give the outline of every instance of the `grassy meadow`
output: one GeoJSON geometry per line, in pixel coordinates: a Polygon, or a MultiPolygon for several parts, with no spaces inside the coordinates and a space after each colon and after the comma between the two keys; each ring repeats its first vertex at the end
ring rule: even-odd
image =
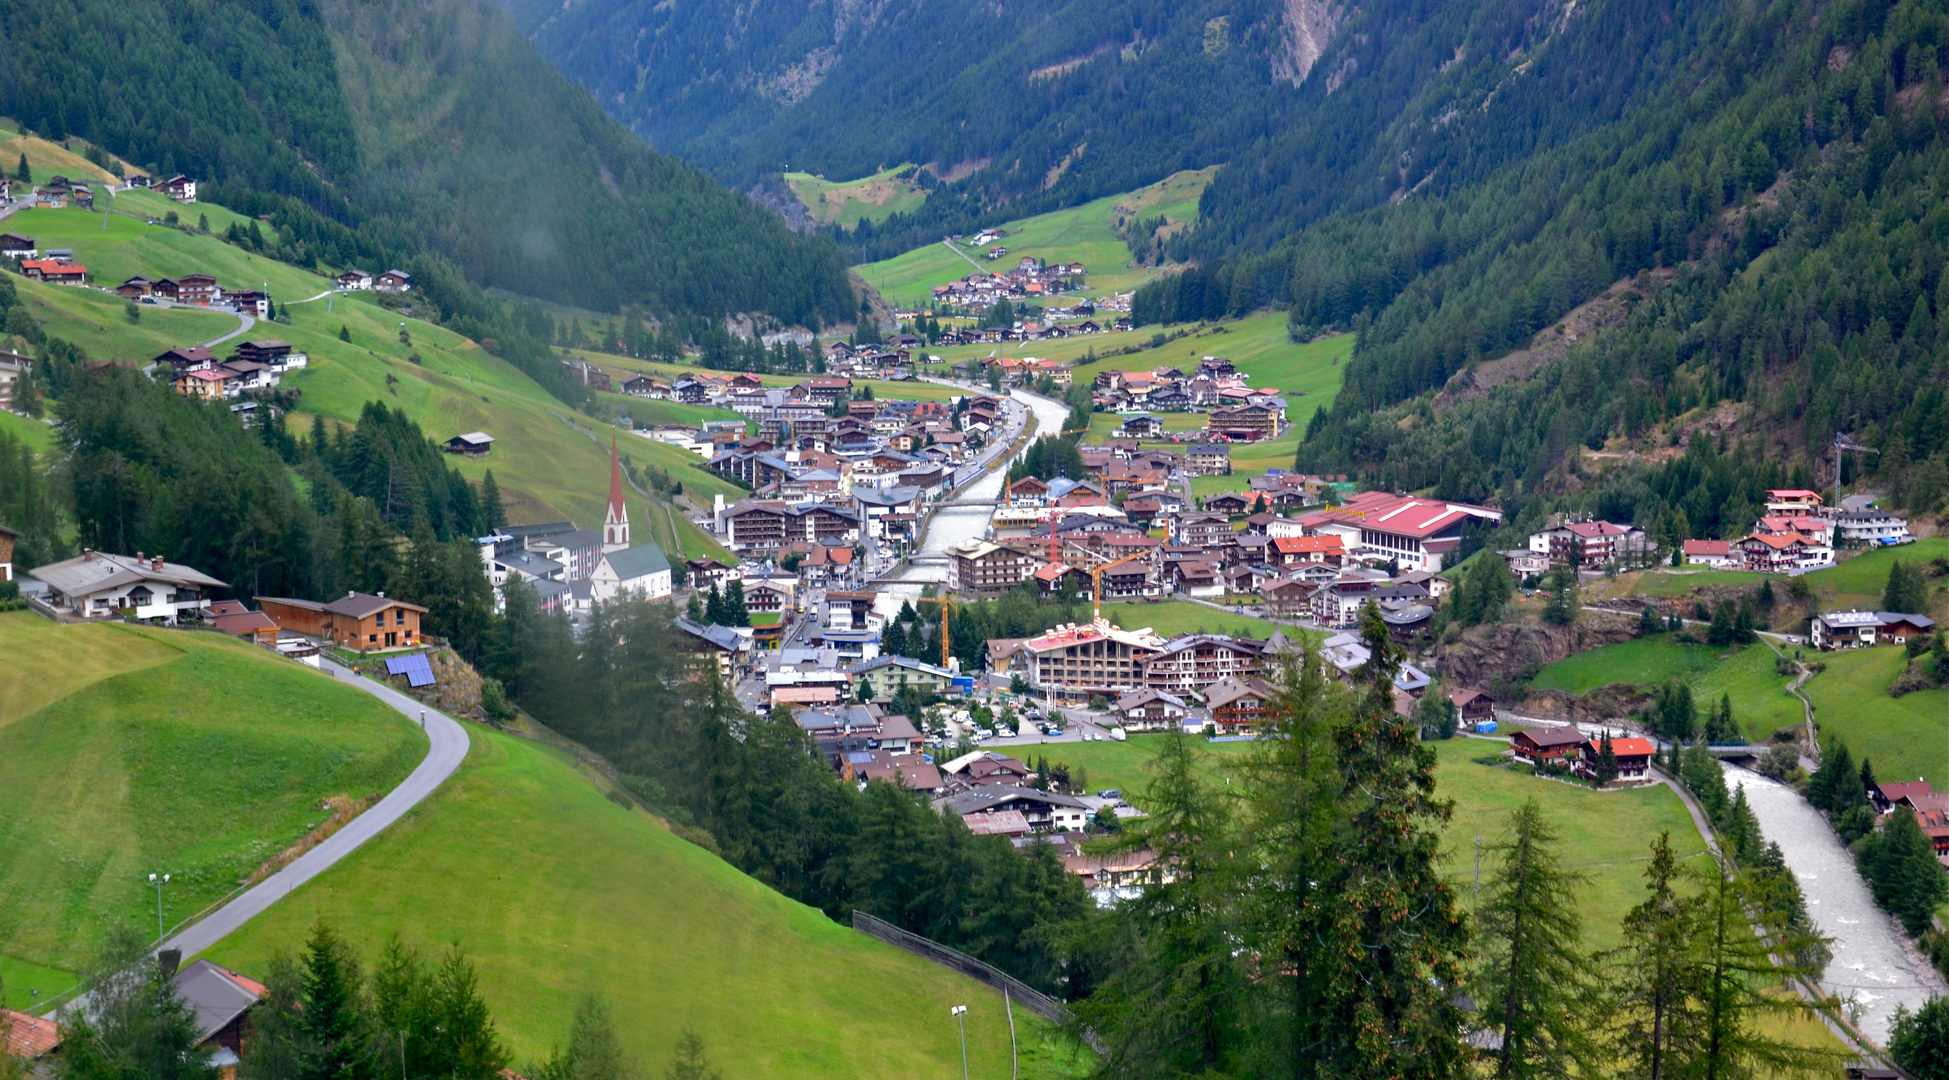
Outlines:
{"type": "Polygon", "coordinates": [[[926,201],[926,192],[911,179],[913,166],[904,164],[853,181],[833,182],[804,172],[786,172],[782,177],[806,207],[812,219],[823,224],[839,224],[851,229],[864,219],[878,224],[895,213],[912,213],[926,201]]]}
{"type": "Polygon", "coordinates": [[[1937,689],[1892,698],[1886,691],[1905,666],[1905,652],[1901,648],[1881,647],[1809,655],[1827,666],[1803,687],[1815,707],[1822,734],[1844,738],[1855,758],[1869,758],[1878,777],[1887,781],[1924,778],[1940,789],[1949,784],[1949,691],[1937,689]]]}
{"type": "Polygon", "coordinates": [[[986,260],[984,251],[935,243],[880,262],[859,265],[853,269],[896,306],[929,303],[933,287],[961,279],[978,268],[991,272],[1004,272],[1026,256],[1053,262],[1083,262],[1087,273],[1087,287],[1082,294],[1095,296],[1132,291],[1151,277],[1152,269],[1134,266],[1128,247],[1117,232],[1118,219],[1162,216],[1181,228],[1195,222],[1199,197],[1216,169],[1181,172],[1137,192],[1101,198],[1082,205],[1014,221],[1001,226],[1008,232],[998,243],[1009,250],[1004,259],[986,260]]]}
{"type": "MultiPolygon", "coordinates": [[[[396,826],[211,950],[212,959],[247,972],[261,970],[275,950],[298,948],[315,919],[327,918],[370,956],[394,933],[432,950],[459,941],[479,968],[482,988],[519,1065],[542,1058],[565,1037],[577,997],[594,988],[608,997],[627,1051],[660,1068],[682,1027],[696,1026],[715,1064],[729,1076],[948,1076],[960,1063],[951,1005],[966,1004],[971,1075],[993,1079],[1009,1076],[1009,1037],[1000,994],[850,929],[765,887],[645,815],[612,802],[554,750],[479,729],[462,771],[396,826]]],[[[1015,1019],[1035,1053],[1025,1063],[1030,1077],[1067,1074],[1042,1024],[1018,1011],[1015,1019]]]]}
{"type": "Polygon", "coordinates": [[[1749,739],[1764,740],[1781,728],[1802,722],[1805,714],[1799,701],[1786,692],[1792,677],[1779,674],[1775,666],[1778,654],[1765,643],[1725,648],[1678,642],[1673,635],[1659,634],[1597,648],[1545,666],[1531,681],[1531,686],[1581,695],[1609,684],[1626,684],[1654,688],[1677,678],[1691,687],[1701,712],[1725,698],[1730,699],[1736,719],[1749,739]]]}
{"type": "MultiPolygon", "coordinates": [[[[1686,860],[1703,854],[1705,846],[1677,795],[1662,785],[1604,793],[1472,761],[1502,749],[1502,741],[1460,738],[1430,744],[1437,752],[1437,796],[1454,801],[1453,817],[1443,830],[1442,867],[1467,905],[1471,900],[1476,836],[1480,834],[1485,847],[1504,833],[1508,817],[1524,800],[1536,797],[1561,835],[1564,863],[1589,876],[1580,905],[1586,939],[1596,949],[1616,945],[1623,915],[1642,898],[1641,876],[1651,842],[1661,832],[1670,832],[1675,852],[1686,860]]],[[[1043,756],[1086,770],[1089,789],[1122,788],[1128,801],[1141,807],[1159,737],[1139,735],[1124,743],[1100,742],[1061,745],[1043,756]]],[[[1242,783],[1244,760],[1256,743],[1206,743],[1202,770],[1218,784],[1242,783]]]]}
{"type": "Polygon", "coordinates": [[[1265,638],[1275,630],[1282,630],[1290,637],[1300,632],[1297,628],[1184,600],[1153,602],[1112,602],[1102,605],[1104,618],[1129,629],[1149,627],[1165,638],[1186,632],[1220,633],[1265,638]]]}
{"type": "Polygon", "coordinates": [[[63,989],[112,925],[153,933],[157,908],[147,874],[167,871],[172,879],[162,896],[164,922],[172,926],[232,891],[264,862],[326,820],[320,801],[336,795],[359,799],[393,788],[423,757],[427,740],[414,725],[374,699],[317,672],[219,634],[133,628],[117,624],[59,626],[29,613],[0,614],[0,823],[0,950],[10,1006],[63,989]]]}

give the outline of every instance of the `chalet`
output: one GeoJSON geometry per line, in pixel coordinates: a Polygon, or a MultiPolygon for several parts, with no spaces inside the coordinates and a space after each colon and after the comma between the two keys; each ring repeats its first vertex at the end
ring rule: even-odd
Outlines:
{"type": "Polygon", "coordinates": [[[483,457],[490,454],[494,438],[481,430],[454,436],[444,444],[445,452],[472,457],[483,457]]]}
{"type": "Polygon", "coordinates": [[[1581,731],[1573,726],[1517,729],[1511,739],[1511,748],[1516,761],[1535,766],[1550,764],[1573,764],[1581,754],[1582,748],[1588,741],[1581,731]]]}
{"type": "Polygon", "coordinates": [[[993,543],[971,537],[947,548],[948,568],[947,588],[952,592],[965,593],[998,592],[1018,585],[1032,574],[1042,560],[1018,545],[993,543]]]}
{"type": "Polygon", "coordinates": [[[1925,615],[1889,612],[1849,610],[1821,613],[1811,620],[1810,642],[1816,647],[1824,650],[1867,647],[1890,644],[1905,646],[1912,637],[1932,637],[1936,627],[1935,621],[1925,615]]]}
{"type": "Polygon", "coordinates": [[[1466,726],[1493,720],[1495,700],[1489,695],[1479,690],[1467,689],[1449,691],[1450,702],[1456,706],[1460,720],[1466,726]]]}
{"type": "Polygon", "coordinates": [[[1175,579],[1177,590],[1195,598],[1213,598],[1223,595],[1223,584],[1216,569],[1211,563],[1200,560],[1185,560],[1171,563],[1168,569],[1175,579]]]}
{"type": "Polygon", "coordinates": [[[1729,568],[1738,566],[1740,562],[1740,553],[1735,552],[1731,542],[1726,540],[1688,539],[1682,542],[1682,557],[1686,565],[1700,565],[1715,568],[1729,568]]]}
{"type": "Polygon", "coordinates": [[[420,634],[421,617],[430,609],[381,594],[367,594],[351,591],[345,597],[326,603],[291,598],[257,597],[262,612],[277,622],[281,629],[327,641],[343,648],[364,652],[420,647],[420,634]]]}
{"type": "Polygon", "coordinates": [[[20,262],[21,273],[25,276],[48,284],[81,287],[88,283],[88,271],[84,265],[51,259],[34,260],[30,259],[20,262]]]}
{"type": "Polygon", "coordinates": [[[227,587],[226,583],[207,576],[188,566],[165,561],[161,556],[146,556],[140,551],[133,558],[84,549],[82,556],[34,568],[30,575],[48,585],[47,601],[51,607],[84,618],[131,616],[140,620],[159,619],[172,624],[185,614],[198,615],[207,604],[209,592],[227,587]]]}
{"type": "Polygon", "coordinates": [[[1371,579],[1358,576],[1348,576],[1333,581],[1318,589],[1310,599],[1312,614],[1315,620],[1325,626],[1348,627],[1356,625],[1365,607],[1372,599],[1374,583],[1371,579]]]}
{"type": "Polygon", "coordinates": [[[1077,798],[1015,785],[990,785],[935,801],[936,809],[954,813],[979,834],[985,830],[979,826],[991,820],[1019,817],[1032,833],[1082,831],[1086,828],[1090,815],[1090,808],[1077,798]]]}
{"type": "Polygon", "coordinates": [[[173,200],[182,203],[195,203],[197,199],[197,181],[179,174],[153,184],[152,188],[163,193],[173,200]]]}
{"type": "Polygon", "coordinates": [[[1230,447],[1222,444],[1199,444],[1188,448],[1185,454],[1186,471],[1194,476],[1213,475],[1230,475],[1232,471],[1230,447]]]}
{"type": "Polygon", "coordinates": [[[177,300],[180,293],[179,284],[175,278],[163,278],[154,280],[150,289],[151,295],[160,299],[177,300]]]}
{"type": "Polygon", "coordinates": [[[1161,437],[1164,431],[1163,422],[1145,413],[1139,413],[1128,417],[1122,422],[1117,431],[1118,437],[1136,439],[1149,439],[1161,437]]]}
{"type": "Polygon", "coordinates": [[[1172,519],[1169,537],[1174,544],[1206,546],[1229,539],[1233,531],[1228,516],[1222,513],[1183,513],[1172,519]]]}
{"type": "Polygon", "coordinates": [[[1530,550],[1549,555],[1553,565],[1574,568],[1601,568],[1613,562],[1635,563],[1645,561],[1651,546],[1643,530],[1608,522],[1592,521],[1568,523],[1532,534],[1529,540],[1530,550]]]}
{"type": "Polygon", "coordinates": [[[172,348],[154,358],[152,364],[158,368],[167,365],[173,374],[215,367],[220,362],[208,347],[199,345],[195,346],[172,348]]]}
{"type": "Polygon", "coordinates": [[[223,367],[215,367],[184,371],[173,375],[172,383],[179,394],[201,401],[215,401],[237,396],[242,390],[242,378],[239,373],[223,367]]]}
{"type": "Polygon", "coordinates": [[[1770,515],[1803,516],[1819,516],[1823,511],[1824,501],[1819,492],[1806,489],[1770,489],[1766,493],[1765,511],[1770,515]]]}
{"type": "Polygon", "coordinates": [[[155,282],[143,276],[135,276],[126,280],[115,288],[114,292],[119,296],[130,299],[145,297],[152,295],[155,282]]]}
{"type": "Polygon", "coordinates": [[[218,631],[261,645],[275,645],[278,639],[279,625],[262,611],[240,611],[231,613],[215,615],[209,622],[218,631]]]}
{"type": "Polygon", "coordinates": [[[376,276],[372,286],[375,291],[393,293],[402,293],[410,291],[412,286],[410,274],[396,269],[392,269],[376,276]]]}
{"type": "Polygon", "coordinates": [[[222,294],[218,281],[214,276],[200,273],[184,275],[176,279],[177,292],[176,299],[181,303],[208,306],[221,298],[222,294]]]}
{"type": "Polygon", "coordinates": [[[1150,689],[1181,694],[1200,693],[1225,678],[1248,679],[1261,675],[1265,662],[1265,643],[1257,640],[1210,634],[1191,634],[1172,639],[1155,655],[1142,663],[1145,686],[1150,689]]]}
{"type": "Polygon", "coordinates": [[[1835,516],[1835,541],[1839,546],[1852,548],[1865,547],[1891,546],[1909,543],[1914,540],[1906,519],[1890,512],[1870,508],[1859,510],[1844,510],[1835,516]]]}
{"type": "Polygon", "coordinates": [[[336,279],[336,288],[345,291],[368,291],[373,289],[374,283],[373,274],[360,270],[351,270],[339,275],[336,279]]]}
{"type": "Polygon", "coordinates": [[[246,341],[237,346],[234,359],[261,364],[275,368],[285,367],[292,354],[292,346],[288,341],[266,338],[246,341]]]}
{"type": "Polygon", "coordinates": [[[1304,564],[1320,564],[1337,568],[1343,564],[1345,555],[1341,536],[1280,536],[1270,538],[1269,562],[1277,567],[1288,568],[1304,564]]]}
{"type": "Polygon", "coordinates": [[[246,290],[246,291],[226,293],[223,299],[240,313],[247,314],[259,319],[269,319],[272,301],[269,293],[258,290],[246,290]]]}
{"type": "Polygon", "coordinates": [[[1205,510],[1228,515],[1239,515],[1248,513],[1258,500],[1257,495],[1249,496],[1235,492],[1225,492],[1206,498],[1204,505],[1205,510]]]}
{"type": "Polygon", "coordinates": [[[1274,410],[1263,405],[1249,404],[1234,408],[1217,408],[1207,415],[1207,433],[1214,437],[1221,437],[1232,442],[1247,442],[1271,439],[1278,435],[1279,417],[1274,410]]]}
{"type": "Polygon", "coordinates": [[[1268,607],[1272,608],[1274,613],[1289,616],[1299,613],[1310,613],[1311,608],[1310,599],[1319,586],[1300,577],[1291,576],[1282,576],[1267,579],[1260,584],[1259,593],[1268,607]]]}
{"type": "Polygon", "coordinates": [[[35,238],[11,233],[0,233],[0,257],[19,259],[33,259],[39,257],[38,243],[35,238]]]}
{"type": "Polygon", "coordinates": [[[1126,695],[1116,701],[1115,707],[1125,729],[1133,731],[1168,730],[1184,717],[1189,708],[1183,699],[1173,694],[1149,688],[1126,695]]]}
{"type": "Polygon", "coordinates": [[[1808,538],[1798,532],[1780,533],[1755,532],[1739,542],[1738,548],[1747,569],[1764,573],[1787,573],[1832,564],[1834,552],[1831,546],[1808,538]]]}
{"type": "MultiPolygon", "coordinates": [[[[1617,783],[1643,783],[1652,780],[1649,763],[1655,749],[1651,741],[1641,737],[1612,737],[1611,742],[1613,755],[1617,763],[1617,783]]],[[[1572,765],[1575,772],[1586,779],[1595,781],[1597,763],[1601,753],[1601,739],[1586,738],[1580,747],[1572,765]]]]}
{"type": "Polygon", "coordinates": [[[1209,687],[1202,696],[1214,722],[1221,731],[1232,732],[1251,729],[1265,720],[1268,704],[1277,693],[1272,686],[1257,678],[1242,680],[1228,676],[1209,687]]]}
{"type": "Polygon", "coordinates": [[[1100,618],[1086,625],[1065,624],[1023,641],[1019,649],[1030,684],[1038,689],[1060,697],[1086,698],[1096,693],[1115,698],[1143,686],[1142,662],[1163,649],[1164,640],[1147,629],[1129,632],[1100,618]]]}

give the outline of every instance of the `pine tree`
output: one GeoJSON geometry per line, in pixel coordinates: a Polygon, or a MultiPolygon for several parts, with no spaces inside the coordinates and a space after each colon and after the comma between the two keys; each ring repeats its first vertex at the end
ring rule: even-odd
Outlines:
{"type": "Polygon", "coordinates": [[[1565,566],[1551,572],[1546,600],[1542,614],[1545,621],[1555,625],[1568,625],[1576,621],[1579,604],[1577,594],[1577,573],[1575,569],[1565,566]]]}
{"type": "Polygon", "coordinates": [[[297,1057],[300,1080],[361,1080],[372,1062],[363,997],[363,981],[357,957],[329,923],[316,922],[305,950],[301,980],[302,1002],[297,1025],[301,1040],[297,1057]]]}
{"type": "Polygon", "coordinates": [[[503,497],[492,469],[487,469],[483,477],[482,486],[482,511],[486,526],[490,532],[504,527],[507,523],[503,497]]]}
{"type": "Polygon", "coordinates": [[[1647,896],[1623,921],[1623,944],[1608,954],[1613,1001],[1606,1020],[1613,1037],[1613,1060],[1623,1064],[1622,1075],[1658,1080],[1684,1075],[1680,1066],[1697,1042],[1698,1017],[1693,992],[1699,984],[1699,962],[1694,945],[1699,920],[1697,899],[1680,895],[1675,886],[1681,873],[1666,832],[1653,842],[1651,862],[1645,873],[1647,896]]]}
{"type": "Polygon", "coordinates": [[[1910,1013],[1905,1006],[1898,1006],[1891,1028],[1889,1048],[1898,1063],[1910,1073],[1925,1080],[1944,1080],[1949,1077],[1949,997],[1932,997],[1917,1011],[1910,1013]]]}
{"type": "Polygon", "coordinates": [[[32,182],[32,172],[24,152],[19,157],[14,179],[25,183],[32,182]]]}
{"type": "Polygon", "coordinates": [[[1859,773],[1861,787],[1864,793],[1874,790],[1878,784],[1869,759],[1864,756],[1859,773]]]}
{"type": "Polygon", "coordinates": [[[1654,613],[1652,607],[1648,605],[1640,610],[1639,635],[1644,636],[1654,635],[1664,630],[1664,624],[1654,613]]]}
{"type": "Polygon", "coordinates": [[[1934,910],[1949,892],[1949,881],[1935,857],[1933,844],[1917,823],[1914,813],[1906,807],[1897,807],[1878,833],[1872,833],[1861,851],[1859,863],[1864,877],[1868,878],[1876,902],[1897,916],[1911,935],[1919,937],[1929,926],[1934,910]]]}
{"type": "Polygon", "coordinates": [[[351,337],[348,325],[342,324],[338,336],[341,342],[351,342],[351,337]]]}
{"type": "Polygon", "coordinates": [[[1508,837],[1491,846],[1492,872],[1477,915],[1483,946],[1474,991],[1481,1010],[1480,1021],[1501,1033],[1501,1046],[1493,1051],[1495,1076],[1513,1078],[1592,1075],[1596,1061],[1592,1036],[1586,1026],[1586,997],[1592,986],[1592,973],[1582,941],[1576,894],[1587,876],[1563,868],[1556,848],[1560,837],[1547,822],[1539,804],[1532,798],[1510,815],[1508,837]]]}
{"type": "Polygon", "coordinates": [[[622,1048],[607,1006],[601,996],[591,993],[580,999],[571,1023],[568,1046],[554,1054],[549,1061],[531,1069],[536,1080],[634,1080],[639,1075],[622,1048]]]}
{"type": "Polygon", "coordinates": [[[705,620],[712,625],[727,625],[727,618],[725,602],[716,582],[713,582],[707,593],[704,608],[705,620]]]}
{"type": "Polygon", "coordinates": [[[703,606],[699,598],[700,594],[693,588],[688,597],[686,603],[686,617],[693,622],[702,622],[705,617],[703,606]]]}
{"type": "Polygon", "coordinates": [[[1845,783],[1852,782],[1855,770],[1848,747],[1837,737],[1830,737],[1820,767],[1815,772],[1809,784],[1807,794],[1809,803],[1833,816],[1848,808],[1843,798],[1845,783]]]}
{"type": "Polygon", "coordinates": [[[747,607],[741,580],[732,580],[727,588],[723,605],[726,625],[734,627],[746,627],[750,625],[750,617],[747,607]]]}

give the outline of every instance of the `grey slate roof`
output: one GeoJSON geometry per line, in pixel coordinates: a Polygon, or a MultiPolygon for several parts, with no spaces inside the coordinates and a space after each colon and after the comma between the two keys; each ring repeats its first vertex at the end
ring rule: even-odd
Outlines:
{"type": "Polygon", "coordinates": [[[69,596],[85,596],[134,583],[147,581],[173,585],[225,588],[227,584],[182,564],[164,562],[159,569],[149,560],[140,561],[128,556],[95,553],[92,557],[82,556],[35,568],[29,573],[56,591],[69,596]]]}
{"type": "Polygon", "coordinates": [[[207,960],[198,960],[178,971],[174,978],[177,991],[195,1013],[198,1033],[197,1043],[206,1040],[228,1025],[260,1000],[256,993],[242,982],[236,974],[207,960]]]}
{"type": "Polygon", "coordinates": [[[621,580],[628,581],[662,571],[670,571],[670,564],[660,547],[653,542],[610,553],[603,556],[621,580]]]}

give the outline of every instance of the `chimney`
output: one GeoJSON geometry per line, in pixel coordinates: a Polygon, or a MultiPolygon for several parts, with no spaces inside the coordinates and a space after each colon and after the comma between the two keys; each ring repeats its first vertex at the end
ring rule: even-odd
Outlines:
{"type": "Polygon", "coordinates": [[[138,550],[135,558],[138,563],[142,563],[147,561],[142,551],[138,550]]]}
{"type": "Polygon", "coordinates": [[[165,561],[162,555],[153,555],[152,569],[158,571],[163,570],[165,561]]]}
{"type": "Polygon", "coordinates": [[[347,597],[348,599],[356,596],[356,590],[348,590],[347,597]]]}
{"type": "Polygon", "coordinates": [[[84,561],[92,561],[96,552],[91,548],[84,548],[83,557],[84,561]]]}
{"type": "Polygon", "coordinates": [[[378,591],[375,595],[379,598],[384,598],[386,594],[382,591],[378,591]]]}

